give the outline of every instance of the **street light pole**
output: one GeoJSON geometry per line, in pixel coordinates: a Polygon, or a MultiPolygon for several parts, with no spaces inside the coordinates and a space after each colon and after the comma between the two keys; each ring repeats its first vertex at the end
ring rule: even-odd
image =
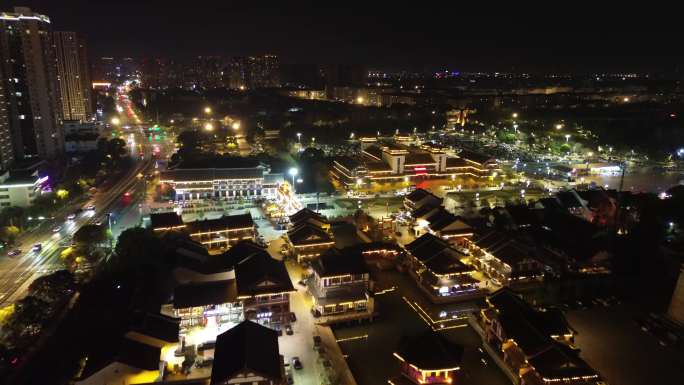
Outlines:
{"type": "Polygon", "coordinates": [[[298,169],[294,167],[293,167],[289,169],[288,173],[291,175],[292,179],[292,189],[293,193],[296,193],[295,182],[295,177],[298,173],[298,169]]]}

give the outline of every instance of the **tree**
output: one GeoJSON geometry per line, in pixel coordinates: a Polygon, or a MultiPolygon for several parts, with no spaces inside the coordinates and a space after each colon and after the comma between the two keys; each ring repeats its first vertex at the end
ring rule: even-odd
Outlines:
{"type": "Polygon", "coordinates": [[[156,237],[152,230],[139,227],[126,229],[119,237],[112,262],[116,269],[124,269],[137,267],[145,265],[154,266],[158,266],[163,265],[163,245],[160,239],[156,237]]]}
{"type": "Polygon", "coordinates": [[[36,279],[29,287],[28,291],[29,295],[36,297],[50,304],[59,304],[73,295],[77,288],[74,274],[66,270],[60,270],[51,274],[42,276],[36,279]]]}
{"type": "Polygon", "coordinates": [[[47,321],[52,317],[52,313],[48,312],[49,307],[47,303],[33,296],[28,296],[18,301],[15,305],[14,312],[7,318],[4,325],[0,330],[0,345],[4,345],[8,348],[26,348],[31,344],[43,329],[47,321]]]}
{"type": "Polygon", "coordinates": [[[0,213],[0,225],[7,226],[15,226],[20,228],[24,227],[26,219],[26,211],[23,207],[11,206],[3,209],[0,213]]]}
{"type": "Polygon", "coordinates": [[[3,226],[0,230],[0,239],[8,244],[13,244],[20,232],[19,228],[15,226],[3,226]]]}
{"type": "Polygon", "coordinates": [[[197,151],[201,141],[200,136],[198,132],[193,130],[185,130],[179,134],[177,138],[177,142],[181,145],[181,149],[185,152],[195,152],[197,151]]]}
{"type": "Polygon", "coordinates": [[[571,146],[567,143],[565,143],[561,145],[559,150],[563,153],[567,153],[570,152],[571,148],[571,146]]]}
{"type": "Polygon", "coordinates": [[[104,243],[110,239],[108,232],[106,227],[101,225],[85,225],[78,230],[74,235],[73,239],[76,244],[77,248],[81,249],[86,255],[90,255],[94,253],[103,246],[104,243]]]}

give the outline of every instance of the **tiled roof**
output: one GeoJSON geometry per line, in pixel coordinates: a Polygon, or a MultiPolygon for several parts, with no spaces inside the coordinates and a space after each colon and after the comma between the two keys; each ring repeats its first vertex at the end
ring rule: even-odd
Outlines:
{"type": "Polygon", "coordinates": [[[181,216],[174,212],[168,212],[164,213],[154,213],[150,214],[150,221],[152,229],[159,229],[164,228],[175,227],[183,225],[183,222],[181,216]]]}
{"type": "Polygon", "coordinates": [[[330,235],[321,229],[309,223],[305,223],[291,230],[287,233],[290,241],[293,245],[302,245],[319,243],[324,242],[332,242],[330,235]]]}
{"type": "Polygon", "coordinates": [[[405,337],[401,339],[397,352],[406,362],[417,367],[421,370],[428,370],[433,371],[447,369],[453,369],[461,366],[464,348],[449,341],[443,336],[431,330],[410,338],[405,337]]]}
{"type": "Polygon", "coordinates": [[[113,340],[108,340],[109,344],[105,350],[100,348],[88,355],[88,359],[81,375],[81,379],[86,379],[111,364],[117,362],[122,363],[141,370],[157,370],[159,367],[161,351],[159,347],[152,346],[123,337],[120,337],[113,340]]]}
{"type": "Polygon", "coordinates": [[[503,288],[491,295],[488,300],[498,311],[498,317],[507,337],[513,339],[528,356],[533,356],[551,346],[553,342],[551,335],[563,335],[570,334],[571,330],[562,314],[555,310],[541,311],[533,309],[530,305],[508,288],[503,288]]]}
{"type": "Polygon", "coordinates": [[[409,166],[414,165],[435,164],[437,160],[434,160],[430,154],[417,152],[418,153],[411,153],[405,156],[405,165],[409,166]]]}
{"type": "Polygon", "coordinates": [[[233,377],[242,372],[252,372],[279,383],[282,379],[281,361],[277,334],[274,330],[247,320],[221,334],[217,337],[210,384],[221,384],[226,383],[233,377]]]}
{"type": "Polygon", "coordinates": [[[377,172],[382,171],[391,171],[392,169],[390,165],[385,162],[379,161],[371,161],[373,162],[368,162],[366,163],[366,167],[369,171],[373,171],[377,172]]]}
{"type": "Polygon", "coordinates": [[[335,159],[335,161],[348,170],[351,171],[360,166],[361,164],[358,160],[347,156],[343,156],[335,159]]]}
{"type": "Polygon", "coordinates": [[[363,152],[365,152],[371,155],[375,158],[380,159],[382,159],[382,151],[378,146],[372,145],[363,150],[363,152]]]}
{"type": "Polygon", "coordinates": [[[530,365],[534,367],[537,373],[544,378],[552,379],[593,376],[597,376],[596,371],[592,369],[589,365],[578,356],[578,351],[572,350],[571,348],[560,343],[554,342],[550,348],[533,357],[529,358],[530,365]]]}
{"type": "Polygon", "coordinates": [[[233,180],[234,179],[262,179],[264,176],[264,170],[258,166],[253,168],[209,168],[187,169],[181,169],[167,170],[160,173],[160,181],[184,182],[195,181],[233,180]]]}
{"type": "Polygon", "coordinates": [[[470,166],[464,159],[460,158],[447,158],[446,165],[447,168],[464,167],[470,166]]]}
{"type": "Polygon", "coordinates": [[[237,300],[237,291],[234,279],[225,281],[218,281],[198,283],[178,286],[174,291],[174,308],[178,309],[192,307],[212,305],[234,302],[237,300]]]}
{"type": "Polygon", "coordinates": [[[245,214],[225,216],[214,219],[205,219],[186,223],[186,227],[189,233],[192,234],[202,232],[209,232],[229,229],[241,229],[253,227],[254,223],[250,213],[245,214]]]}
{"type": "Polygon", "coordinates": [[[328,250],[319,257],[313,264],[313,268],[319,277],[335,276],[347,274],[364,274],[369,272],[362,255],[357,247],[353,246],[342,250],[334,248],[328,250]]]}
{"type": "Polygon", "coordinates": [[[464,149],[458,153],[458,157],[465,159],[478,163],[482,165],[490,161],[494,158],[488,155],[472,151],[464,149]]]}
{"type": "Polygon", "coordinates": [[[286,268],[284,262],[273,259],[267,252],[263,253],[255,253],[238,263],[235,269],[238,296],[248,296],[267,293],[278,293],[295,291],[286,268]]]}
{"type": "Polygon", "coordinates": [[[431,234],[427,233],[405,246],[414,258],[420,261],[431,271],[436,274],[449,274],[473,271],[474,268],[461,262],[459,258],[462,254],[450,247],[447,242],[431,234]]]}
{"type": "Polygon", "coordinates": [[[321,222],[326,223],[328,222],[326,218],[322,215],[314,211],[307,208],[303,208],[290,216],[289,219],[291,223],[295,224],[303,222],[309,219],[314,219],[321,222]]]}
{"type": "Polygon", "coordinates": [[[170,343],[178,342],[179,328],[180,319],[166,316],[159,314],[154,314],[146,312],[140,312],[133,315],[129,330],[170,343]]]}

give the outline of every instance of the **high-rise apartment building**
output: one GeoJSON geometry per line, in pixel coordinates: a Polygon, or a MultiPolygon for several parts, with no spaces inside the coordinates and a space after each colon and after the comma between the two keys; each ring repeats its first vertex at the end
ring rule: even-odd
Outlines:
{"type": "Polygon", "coordinates": [[[46,159],[56,158],[64,151],[63,135],[58,120],[58,92],[55,84],[56,76],[55,56],[53,52],[50,19],[46,16],[32,12],[29,8],[15,7],[14,12],[0,13],[0,62],[5,102],[13,144],[15,158],[40,157],[46,159]]]}
{"type": "Polygon", "coordinates": [[[228,63],[223,73],[224,85],[231,89],[245,89],[248,85],[248,74],[247,59],[244,57],[233,57],[228,63]]]}
{"type": "Polygon", "coordinates": [[[2,66],[0,66],[0,171],[7,170],[14,160],[14,150],[12,144],[12,139],[9,118],[9,114],[7,102],[7,98],[5,96],[5,78],[3,75],[2,66]]]}
{"type": "Polygon", "coordinates": [[[57,73],[57,84],[59,89],[60,111],[60,117],[64,120],[73,120],[88,121],[92,116],[91,85],[85,40],[79,38],[75,32],[64,32],[60,31],[53,33],[54,50],[56,55],[57,73]]]}
{"type": "Polygon", "coordinates": [[[366,86],[367,78],[367,71],[365,67],[360,65],[343,65],[338,64],[334,65],[327,65],[325,68],[325,77],[326,95],[328,99],[335,99],[334,90],[337,87],[357,87],[366,86]]]}
{"type": "Polygon", "coordinates": [[[250,88],[261,88],[276,87],[280,86],[279,71],[279,61],[276,55],[268,55],[252,56],[248,57],[249,73],[249,83],[250,88]]]}

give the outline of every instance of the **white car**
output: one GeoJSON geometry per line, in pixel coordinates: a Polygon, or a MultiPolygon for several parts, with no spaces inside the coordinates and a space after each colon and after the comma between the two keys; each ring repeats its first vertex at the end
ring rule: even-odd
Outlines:
{"type": "Polygon", "coordinates": [[[61,230],[62,229],[61,226],[57,226],[52,229],[53,233],[59,233],[61,230]]]}
{"type": "Polygon", "coordinates": [[[74,220],[76,218],[76,214],[74,213],[70,214],[67,217],[68,220],[74,220]]]}

